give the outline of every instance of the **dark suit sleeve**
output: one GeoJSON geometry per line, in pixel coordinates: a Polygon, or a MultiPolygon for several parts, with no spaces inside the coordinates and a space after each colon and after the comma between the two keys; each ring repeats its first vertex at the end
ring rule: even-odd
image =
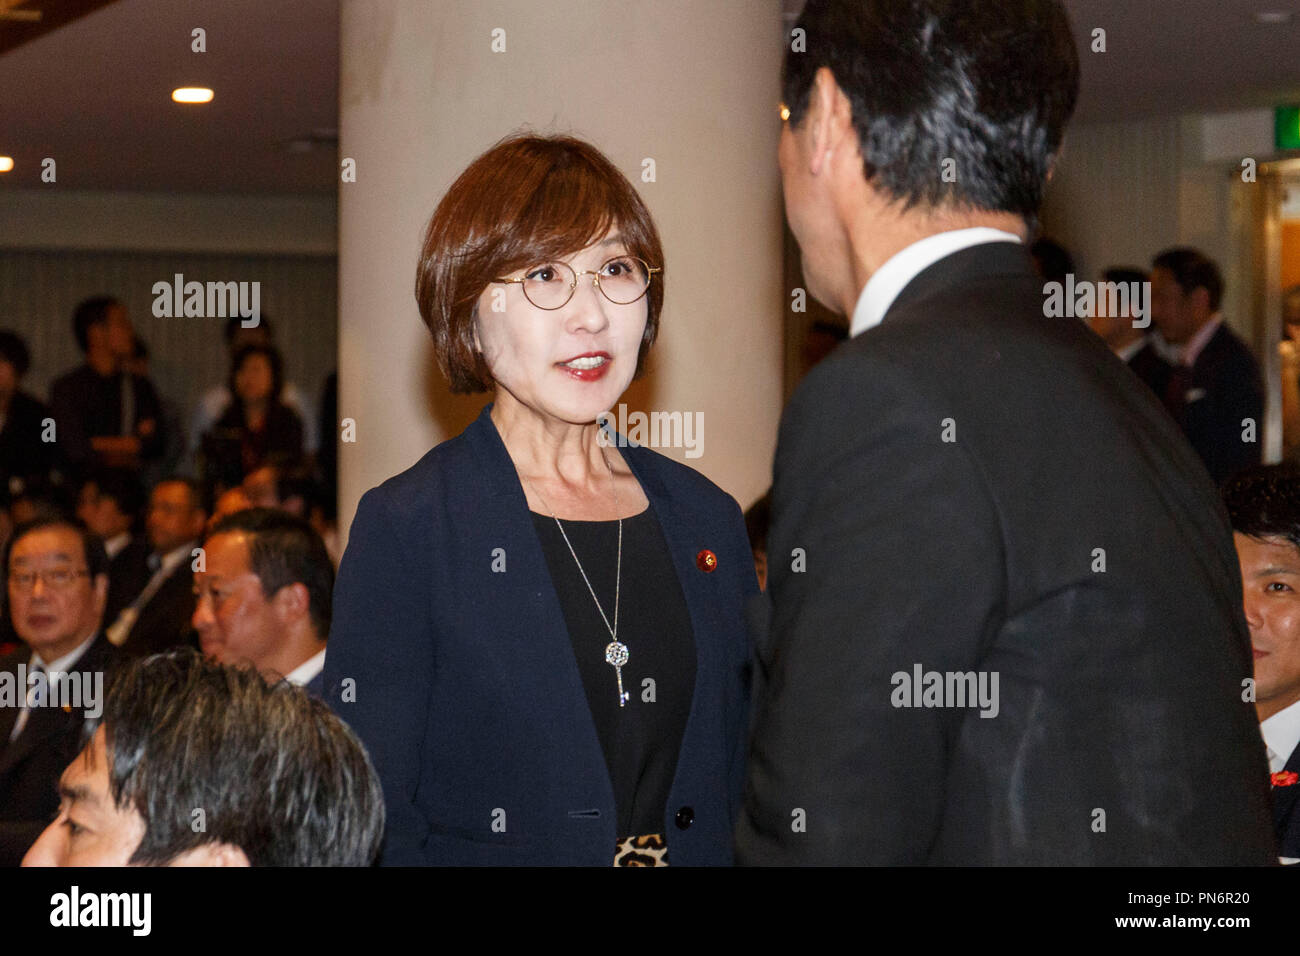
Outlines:
{"type": "Polygon", "coordinates": [[[851,361],[832,361],[812,373],[788,410],[778,445],[769,571],[773,612],[768,681],[756,708],[744,806],[737,834],[737,861],[744,864],[902,864],[923,862],[939,830],[944,799],[946,752],[966,711],[894,707],[895,674],[928,671],[974,671],[1001,615],[1005,577],[999,525],[977,467],[964,451],[961,410],[922,399],[926,388],[878,360],[869,363],[857,353],[851,361]],[[952,418],[956,442],[942,441],[945,418],[952,418]]]}
{"type": "Polygon", "coordinates": [[[1263,395],[1258,366],[1244,344],[1222,371],[1223,380],[1222,391],[1217,397],[1213,392],[1205,399],[1217,402],[1214,411],[1218,426],[1215,432],[1222,436],[1219,448],[1223,457],[1220,474],[1215,477],[1220,481],[1245,468],[1259,464],[1262,457],[1263,395]],[[1255,442],[1242,441],[1243,422],[1246,418],[1255,422],[1255,442]]]}
{"type": "Polygon", "coordinates": [[[79,465],[87,460],[91,453],[90,440],[85,430],[84,397],[77,390],[79,379],[75,377],[66,377],[52,384],[50,398],[50,415],[55,421],[55,442],[58,454],[71,465],[79,465]]]}
{"type": "Polygon", "coordinates": [[[160,402],[152,382],[145,378],[136,377],[135,382],[138,407],[136,417],[137,422],[151,418],[155,425],[154,431],[147,437],[141,439],[140,458],[146,460],[151,460],[161,456],[166,446],[166,424],[163,417],[160,402]]]}
{"type": "Polygon", "coordinates": [[[419,579],[427,561],[411,554],[379,491],[370,491],[361,499],[341,563],[334,593],[333,619],[323,677],[330,706],[353,728],[367,748],[384,790],[387,818],[382,862],[389,865],[420,865],[428,823],[413,804],[419,777],[435,645],[428,610],[430,581],[419,579]]]}

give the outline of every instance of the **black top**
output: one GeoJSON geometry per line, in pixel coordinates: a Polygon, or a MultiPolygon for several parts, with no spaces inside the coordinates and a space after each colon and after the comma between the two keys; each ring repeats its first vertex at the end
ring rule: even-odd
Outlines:
{"type": "MultiPolygon", "coordinates": [[[[615,667],[605,661],[605,648],[613,639],[552,516],[532,513],[563,613],[613,787],[620,837],[663,832],[665,811],[692,702],[696,667],[696,651],[689,613],[668,549],[652,508],[623,521],[622,572],[619,606],[618,639],[628,647],[629,657],[621,672],[628,703],[619,707],[615,667]]],[[[563,520],[564,529],[612,627],[618,552],[618,521],[591,522],[563,520]]]]}

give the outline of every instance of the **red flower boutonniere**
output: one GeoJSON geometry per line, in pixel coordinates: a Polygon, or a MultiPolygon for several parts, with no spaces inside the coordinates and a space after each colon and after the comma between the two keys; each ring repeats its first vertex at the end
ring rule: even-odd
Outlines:
{"type": "Polygon", "coordinates": [[[1300,778],[1296,772],[1286,771],[1271,773],[1271,782],[1273,787],[1283,787],[1295,785],[1300,778]]]}

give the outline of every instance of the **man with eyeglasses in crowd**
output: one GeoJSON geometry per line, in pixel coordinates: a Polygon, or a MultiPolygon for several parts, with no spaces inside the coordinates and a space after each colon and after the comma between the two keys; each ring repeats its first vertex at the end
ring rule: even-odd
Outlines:
{"type": "Polygon", "coordinates": [[[16,866],[59,807],[55,787],[64,768],[80,750],[85,720],[96,718],[103,703],[102,692],[117,651],[103,637],[101,629],[108,588],[108,558],[98,538],[69,519],[45,517],[17,527],[4,557],[12,623],[24,646],[0,659],[0,866],[16,866]]]}

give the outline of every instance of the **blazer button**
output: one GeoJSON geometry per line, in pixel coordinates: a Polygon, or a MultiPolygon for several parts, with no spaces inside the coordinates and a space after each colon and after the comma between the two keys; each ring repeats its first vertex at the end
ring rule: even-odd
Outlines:
{"type": "Polygon", "coordinates": [[[678,828],[684,830],[688,829],[692,824],[694,820],[694,812],[692,807],[686,806],[682,806],[677,812],[675,816],[675,823],[678,828]]]}
{"type": "Polygon", "coordinates": [[[716,555],[710,550],[706,549],[700,551],[697,555],[696,562],[699,569],[704,572],[709,573],[716,569],[718,561],[716,555]]]}

